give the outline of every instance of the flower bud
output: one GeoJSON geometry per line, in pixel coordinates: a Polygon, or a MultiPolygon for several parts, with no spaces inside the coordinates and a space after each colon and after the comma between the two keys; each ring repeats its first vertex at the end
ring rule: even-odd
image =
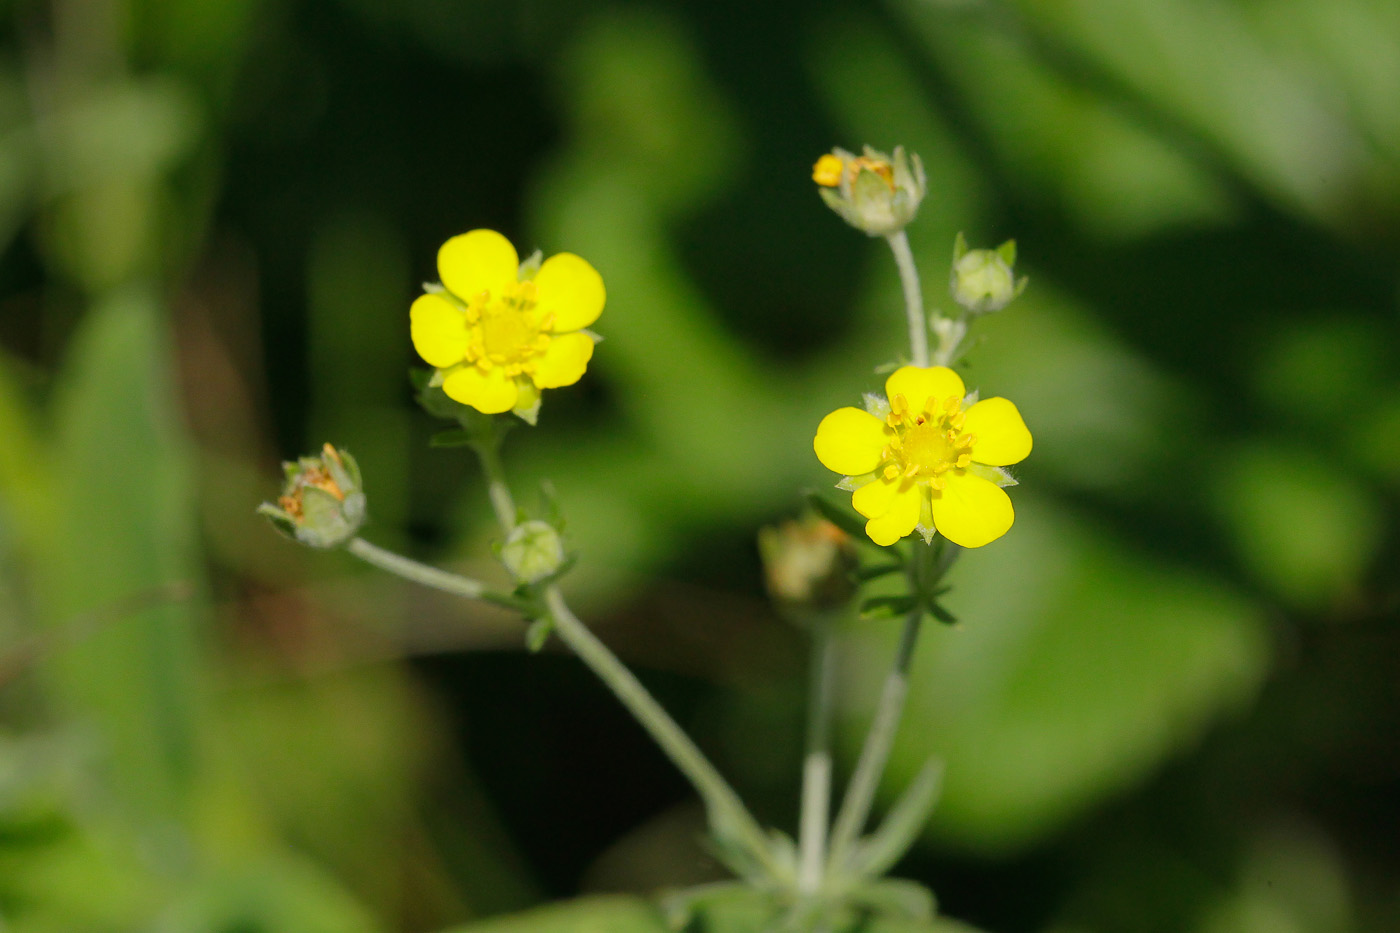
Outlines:
{"type": "Polygon", "coordinates": [[[959,234],[956,241],[950,284],[951,295],[958,304],[974,314],[1001,310],[1023,291],[1027,281],[1026,277],[1016,280],[1013,269],[1016,252],[1014,240],[1005,242],[995,250],[984,249],[968,250],[965,239],[959,234]]]}
{"type": "Polygon", "coordinates": [[[867,146],[860,157],[838,148],[820,158],[813,168],[813,178],[825,203],[849,224],[871,235],[888,235],[903,229],[914,217],[926,191],[926,177],[919,156],[906,154],[902,147],[896,147],[892,158],[867,146]]]}
{"type": "Polygon", "coordinates": [[[522,583],[531,584],[540,582],[558,573],[565,565],[567,556],[563,541],[558,531],[549,523],[539,520],[526,520],[512,529],[500,550],[500,559],[513,576],[522,583]]]}
{"type": "Polygon", "coordinates": [[[765,581],[771,597],[779,606],[799,614],[831,611],[844,605],[856,591],[852,575],[858,564],[854,544],[846,533],[830,522],[815,515],[760,529],[758,544],[765,571],[765,581]]]}
{"type": "Polygon", "coordinates": [[[262,503],[257,512],[268,517],[277,528],[305,545],[317,548],[333,548],[343,545],[356,534],[364,519],[366,500],[361,488],[361,476],[355,460],[346,452],[326,443],[319,457],[302,457],[298,461],[283,463],[287,481],[282,494],[275,503],[262,503]]]}

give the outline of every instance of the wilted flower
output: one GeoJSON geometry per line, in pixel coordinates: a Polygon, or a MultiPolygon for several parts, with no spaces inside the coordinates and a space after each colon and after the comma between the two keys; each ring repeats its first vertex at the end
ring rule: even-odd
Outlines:
{"type": "Polygon", "coordinates": [[[926,190],[926,177],[918,155],[908,156],[902,147],[896,147],[892,158],[867,146],[860,157],[838,148],[820,158],[815,165],[812,176],[825,203],[851,225],[871,235],[888,235],[903,229],[914,217],[926,190]]]}
{"type": "Polygon", "coordinates": [[[287,484],[275,504],[263,503],[257,511],[269,518],[275,527],[304,544],[319,548],[334,548],[345,543],[356,534],[364,519],[366,501],[357,464],[351,454],[326,443],[319,457],[303,457],[296,461],[284,463],[287,484]]]}
{"type": "Polygon", "coordinates": [[[821,612],[839,608],[851,598],[856,590],[852,575],[857,565],[854,544],[846,533],[829,521],[810,515],[798,520],[792,520],[761,529],[758,541],[769,594],[779,605],[802,612],[821,612]]]}

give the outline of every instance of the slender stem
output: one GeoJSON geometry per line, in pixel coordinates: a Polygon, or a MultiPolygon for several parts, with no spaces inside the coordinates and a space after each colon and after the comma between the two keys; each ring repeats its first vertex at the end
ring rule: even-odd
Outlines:
{"type": "Polygon", "coordinates": [[[886,237],[897,264],[903,289],[908,321],[912,361],[915,366],[924,367],[929,366],[928,333],[918,272],[905,231],[902,229],[886,237]]]}
{"type": "Polygon", "coordinates": [[[490,501],[499,523],[508,534],[516,525],[516,509],[514,501],[505,478],[504,468],[500,456],[500,437],[496,437],[472,445],[480,460],[488,483],[488,492],[490,501]]]}
{"type": "Polygon", "coordinates": [[[830,818],[831,760],[829,733],[830,712],[835,666],[835,643],[830,619],[817,619],[812,624],[812,647],[805,757],[804,761],[800,825],[799,890],[810,894],[820,889],[823,877],[828,823],[830,818]]]}
{"type": "MultiPolygon", "coordinates": [[[[713,827],[723,829],[774,877],[779,874],[765,833],[731,787],[693,741],[622,662],[571,612],[557,586],[552,584],[544,589],[545,604],[558,636],[596,674],[647,731],[677,767],[688,778],[706,804],[713,827]]],[[[499,454],[499,435],[488,442],[474,444],[487,478],[491,501],[499,523],[507,533],[516,526],[516,511],[499,454]]]]}
{"type": "Polygon", "coordinates": [[[486,587],[478,581],[432,567],[383,549],[358,537],[351,540],[346,547],[352,554],[381,569],[410,581],[454,595],[471,599],[483,598],[486,587]]]}
{"type": "Polygon", "coordinates": [[[577,617],[566,604],[557,586],[551,584],[545,591],[545,601],[558,635],[582,661],[600,678],[647,731],[682,773],[687,777],[706,803],[713,823],[727,827],[749,851],[768,867],[772,868],[766,836],[734,791],[690,738],[629,670],[577,617]]]}
{"type": "Polygon", "coordinates": [[[921,624],[924,609],[918,606],[906,619],[892,669],[886,677],[877,709],[833,829],[830,864],[838,870],[844,864],[848,851],[864,828],[867,821],[877,787],[893,744],[908,688],[908,674],[921,624]]]}

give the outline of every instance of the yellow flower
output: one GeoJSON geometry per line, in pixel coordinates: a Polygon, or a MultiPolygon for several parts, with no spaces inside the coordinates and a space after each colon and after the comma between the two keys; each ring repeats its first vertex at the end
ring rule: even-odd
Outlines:
{"type": "Polygon", "coordinates": [[[605,304],[605,290],[600,274],[586,261],[571,253],[559,253],[544,261],[533,275],[522,277],[517,250],[503,235],[489,229],[478,229],[449,239],[438,252],[438,268],[444,290],[421,295],[411,306],[411,337],[418,355],[438,370],[437,377],[446,395],[483,413],[530,412],[539,404],[539,390],[570,385],[580,380],[593,353],[596,337],[585,329],[598,318],[605,304]]]}
{"type": "Polygon", "coordinates": [[[847,475],[840,485],[854,491],[852,506],[867,519],[866,532],[876,544],[888,546],[918,529],[929,540],[935,531],[962,547],[979,547],[1001,537],[1015,520],[1011,501],[1001,487],[1016,483],[1002,467],[1021,462],[1031,452],[1032,438],[1014,404],[1000,396],[979,401],[964,410],[966,392],[962,379],[950,368],[904,366],[886,380],[887,400],[876,397],[867,405],[873,412],[846,406],[826,416],[819,425],[813,445],[818,458],[828,469],[847,475]]]}

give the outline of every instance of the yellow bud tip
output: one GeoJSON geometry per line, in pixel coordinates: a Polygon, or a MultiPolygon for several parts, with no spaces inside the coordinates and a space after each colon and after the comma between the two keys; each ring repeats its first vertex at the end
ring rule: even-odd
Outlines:
{"type": "Polygon", "coordinates": [[[838,157],[832,154],[825,154],[818,159],[813,168],[812,180],[819,185],[825,187],[835,187],[839,185],[844,167],[843,161],[838,157]]]}

